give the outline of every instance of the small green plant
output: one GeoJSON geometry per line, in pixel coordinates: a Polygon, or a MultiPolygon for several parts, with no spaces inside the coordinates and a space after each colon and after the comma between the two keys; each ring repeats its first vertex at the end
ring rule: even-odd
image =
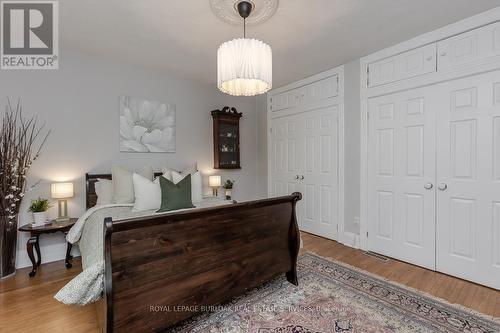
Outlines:
{"type": "Polygon", "coordinates": [[[223,183],[223,188],[226,189],[232,189],[235,182],[234,180],[228,180],[230,179],[226,180],[224,184],[223,183]]]}
{"type": "Polygon", "coordinates": [[[39,198],[35,200],[32,200],[28,210],[30,212],[36,213],[40,212],[44,212],[48,210],[50,208],[50,204],[48,200],[48,199],[39,198]]]}

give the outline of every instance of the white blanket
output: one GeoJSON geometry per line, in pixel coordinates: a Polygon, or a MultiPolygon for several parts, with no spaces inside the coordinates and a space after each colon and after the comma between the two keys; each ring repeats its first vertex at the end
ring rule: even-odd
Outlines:
{"type": "MultiPolygon", "coordinates": [[[[77,243],[80,239],[83,232],[84,227],[87,220],[91,215],[98,211],[109,210],[109,208],[126,207],[133,207],[133,204],[106,204],[108,205],[95,206],[87,210],[77,221],[67,234],[66,239],[69,243],[73,244],[77,243]]],[[[109,217],[113,217],[111,214],[109,217]]],[[[111,211],[107,212],[111,213],[111,211]]]]}
{"type": "MultiPolygon", "coordinates": [[[[67,237],[67,241],[73,244],[78,244],[81,254],[83,271],[62,288],[54,297],[59,301],[66,304],[74,304],[83,305],[97,301],[101,296],[103,289],[104,262],[103,251],[103,235],[104,227],[103,222],[106,217],[110,217],[114,220],[118,220],[128,218],[161,214],[154,211],[132,212],[133,204],[112,204],[93,207],[80,217],[68,233],[67,237]]],[[[192,203],[198,208],[204,208],[229,204],[229,202],[223,200],[210,198],[197,203],[192,203]]],[[[175,210],[175,212],[186,210],[187,209],[175,210]]]]}

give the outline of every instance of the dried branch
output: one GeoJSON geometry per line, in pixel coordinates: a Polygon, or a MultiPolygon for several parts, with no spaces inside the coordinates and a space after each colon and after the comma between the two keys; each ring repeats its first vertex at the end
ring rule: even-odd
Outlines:
{"type": "Polygon", "coordinates": [[[1,120],[0,147],[0,216],[7,216],[7,219],[0,219],[10,225],[4,226],[0,226],[0,229],[4,230],[16,227],[14,221],[19,212],[20,205],[25,193],[26,179],[29,170],[33,163],[39,156],[41,150],[45,144],[50,132],[45,130],[45,124],[39,125],[36,117],[27,118],[23,117],[21,103],[19,99],[14,107],[9,99],[1,120]]]}

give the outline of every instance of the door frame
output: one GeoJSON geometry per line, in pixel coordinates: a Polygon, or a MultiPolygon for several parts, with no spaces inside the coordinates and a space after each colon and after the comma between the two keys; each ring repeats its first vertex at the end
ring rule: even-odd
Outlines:
{"type": "Polygon", "coordinates": [[[500,6],[483,13],[478,14],[444,27],[421,35],[393,46],[371,54],[360,59],[360,121],[361,125],[360,132],[361,137],[360,180],[360,248],[368,251],[368,225],[369,221],[368,216],[368,149],[369,145],[368,138],[368,123],[369,119],[368,110],[368,99],[371,98],[434,84],[496,69],[500,66],[500,57],[498,56],[474,62],[455,68],[444,70],[439,69],[435,72],[370,88],[368,86],[368,64],[432,43],[436,43],[440,41],[483,26],[500,21],[500,6]]]}
{"type": "Polygon", "coordinates": [[[345,225],[344,214],[344,192],[345,180],[344,176],[345,160],[344,109],[344,66],[342,65],[332,69],[303,79],[282,87],[274,89],[267,93],[267,148],[268,172],[267,181],[268,187],[267,192],[270,197],[272,192],[271,151],[271,136],[269,135],[271,131],[271,120],[277,118],[300,113],[304,113],[325,107],[337,105],[338,109],[338,170],[337,179],[339,187],[337,193],[338,202],[337,223],[337,238],[336,240],[344,244],[352,244],[352,236],[346,235],[344,231],[345,225]],[[332,98],[328,98],[308,105],[290,108],[273,112],[271,106],[271,98],[275,95],[290,90],[299,88],[334,75],[338,75],[338,95],[332,98]]]}

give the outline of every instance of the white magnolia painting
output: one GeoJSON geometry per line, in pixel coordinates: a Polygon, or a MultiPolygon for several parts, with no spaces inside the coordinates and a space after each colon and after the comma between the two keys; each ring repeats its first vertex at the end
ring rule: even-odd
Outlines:
{"type": "Polygon", "coordinates": [[[175,152],[175,105],[163,102],[123,96],[120,99],[120,151],[125,152],[175,152]]]}

